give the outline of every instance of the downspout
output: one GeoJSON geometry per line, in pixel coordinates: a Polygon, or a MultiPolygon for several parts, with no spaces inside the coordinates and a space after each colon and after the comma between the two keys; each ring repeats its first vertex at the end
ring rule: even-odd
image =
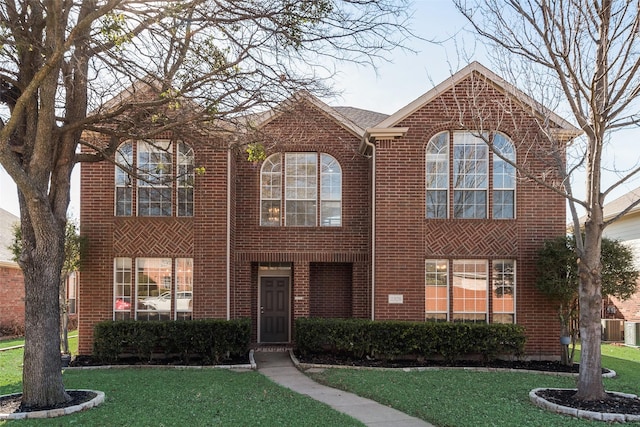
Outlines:
{"type": "Polygon", "coordinates": [[[363,142],[372,149],[372,190],[371,198],[372,196],[371,205],[371,321],[375,320],[375,293],[376,285],[375,287],[376,269],[376,148],[374,143],[370,142],[368,137],[366,135],[363,142]]]}
{"type": "Polygon", "coordinates": [[[227,217],[226,221],[227,225],[226,236],[227,245],[226,252],[226,287],[227,299],[226,304],[227,320],[231,320],[231,309],[230,305],[231,293],[231,259],[230,261],[231,253],[231,181],[232,176],[231,171],[231,164],[232,158],[230,149],[228,149],[227,154],[227,217]]]}

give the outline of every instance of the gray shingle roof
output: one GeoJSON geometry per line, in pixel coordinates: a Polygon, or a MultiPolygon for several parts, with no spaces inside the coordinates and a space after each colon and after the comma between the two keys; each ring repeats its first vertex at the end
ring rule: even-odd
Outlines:
{"type": "MultiPolygon", "coordinates": [[[[604,218],[607,219],[613,217],[622,211],[626,208],[632,203],[640,199],[640,187],[639,187],[631,191],[604,205],[603,209],[604,211],[604,218]]],[[[640,210],[640,206],[636,206],[629,212],[635,212],[640,210]]]]}
{"type": "Polygon", "coordinates": [[[336,112],[350,120],[363,129],[373,127],[384,120],[389,116],[385,114],[353,107],[337,106],[339,107],[332,107],[336,112]]]}
{"type": "Polygon", "coordinates": [[[5,210],[0,208],[0,262],[13,262],[13,255],[9,248],[13,241],[13,226],[19,222],[19,218],[16,216],[5,210]]]}

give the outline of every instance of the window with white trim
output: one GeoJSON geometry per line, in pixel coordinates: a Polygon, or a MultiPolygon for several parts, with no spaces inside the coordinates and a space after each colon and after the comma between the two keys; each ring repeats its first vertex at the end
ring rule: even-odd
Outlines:
{"type": "Polygon", "coordinates": [[[449,295],[448,260],[425,260],[425,321],[447,321],[449,309],[449,295]]]}
{"type": "Polygon", "coordinates": [[[452,317],[453,321],[476,323],[488,321],[488,285],[487,260],[453,260],[452,277],[453,310],[452,317]]]}
{"type": "Polygon", "coordinates": [[[175,307],[176,309],[176,314],[175,318],[179,320],[192,320],[192,314],[193,282],[193,260],[190,258],[178,258],[175,260],[176,280],[175,291],[176,297],[175,307]]]}
{"type": "Polygon", "coordinates": [[[128,320],[132,318],[132,309],[133,305],[132,292],[132,262],[131,258],[114,258],[114,320],[128,320]]]}
{"type": "Polygon", "coordinates": [[[116,153],[115,182],[115,216],[131,216],[134,210],[133,204],[135,200],[135,210],[138,216],[193,216],[194,151],[189,145],[183,142],[173,143],[167,140],[147,140],[139,141],[135,144],[130,141],[121,144],[116,153]],[[133,184],[132,173],[137,177],[135,187],[133,184]]]}
{"type": "Polygon", "coordinates": [[[492,299],[492,311],[493,323],[515,323],[515,293],[516,289],[515,285],[516,281],[515,268],[515,260],[494,260],[492,263],[492,288],[493,292],[492,299]]]}
{"type": "Polygon", "coordinates": [[[449,183],[449,132],[442,132],[430,140],[427,146],[426,155],[426,214],[427,218],[447,218],[448,207],[449,183]]]}
{"type": "Polygon", "coordinates": [[[264,161],[261,170],[261,176],[260,225],[268,226],[300,226],[304,227],[319,226],[340,226],[342,222],[342,172],[339,162],[333,157],[324,153],[309,152],[293,153],[277,153],[270,156],[264,161]]]}
{"type": "Polygon", "coordinates": [[[495,219],[515,219],[515,191],[516,187],[515,170],[516,153],[515,148],[509,138],[500,133],[489,134],[481,136],[477,133],[464,131],[444,131],[433,136],[426,145],[425,174],[425,218],[430,219],[485,219],[490,215],[495,219]],[[490,150],[486,140],[489,137],[494,151],[489,157],[490,150]],[[490,168],[493,168],[492,180],[489,179],[490,168]],[[490,199],[493,205],[489,210],[490,199]]]}
{"type": "Polygon", "coordinates": [[[511,219],[515,217],[515,192],[516,182],[515,167],[507,161],[511,161],[514,165],[516,160],[515,153],[515,148],[509,139],[502,134],[496,133],[493,138],[493,146],[494,150],[493,159],[493,219],[511,219]]]}

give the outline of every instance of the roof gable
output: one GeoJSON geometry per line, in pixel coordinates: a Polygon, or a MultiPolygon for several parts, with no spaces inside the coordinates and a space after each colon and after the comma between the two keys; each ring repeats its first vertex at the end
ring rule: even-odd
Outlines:
{"type": "MultiPolygon", "coordinates": [[[[456,73],[393,114],[377,125],[376,128],[390,128],[395,126],[424,106],[428,104],[441,94],[453,88],[459,83],[470,76],[474,73],[478,73],[488,80],[499,90],[513,97],[523,104],[527,105],[534,111],[541,113],[546,109],[541,104],[478,62],[474,61],[456,73]]],[[[570,140],[583,132],[564,119],[551,111],[546,110],[550,120],[556,125],[557,136],[563,140],[570,140]]]]}

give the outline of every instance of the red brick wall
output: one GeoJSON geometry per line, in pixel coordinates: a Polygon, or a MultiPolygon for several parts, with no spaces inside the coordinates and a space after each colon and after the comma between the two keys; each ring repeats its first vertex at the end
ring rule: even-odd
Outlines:
{"type": "Polygon", "coordinates": [[[348,318],[352,317],[352,264],[336,263],[337,264],[326,263],[312,263],[310,267],[310,288],[311,298],[310,317],[333,318],[348,318]]]}
{"type": "Polygon", "coordinates": [[[0,266],[0,337],[3,332],[11,335],[23,333],[24,328],[24,284],[22,270],[18,267],[0,266]]]}
{"type": "MultiPolygon", "coordinates": [[[[460,130],[458,119],[462,119],[467,129],[484,130],[498,129],[510,137],[516,146],[518,162],[524,162],[538,175],[545,171],[552,160],[535,147],[541,139],[535,123],[515,105],[509,105],[510,113],[509,120],[503,120],[507,102],[503,96],[491,88],[484,87],[480,93],[476,81],[473,87],[463,82],[455,91],[445,92],[398,124],[409,128],[407,135],[397,140],[378,142],[376,154],[376,244],[375,319],[424,320],[424,259],[515,259],[517,263],[517,322],[525,326],[529,337],[526,351],[536,355],[557,355],[559,330],[555,313],[547,301],[535,288],[535,264],[536,252],[544,240],[565,233],[565,200],[553,192],[525,179],[518,179],[516,193],[516,220],[498,220],[425,219],[425,148],[431,137],[443,130],[460,130]],[[466,100],[459,97],[474,93],[476,103],[484,108],[486,128],[481,128],[466,100]],[[403,294],[403,304],[388,304],[388,294],[403,294]],[[463,103],[464,112],[457,107],[463,103]]],[[[491,194],[489,190],[489,206],[491,206],[491,194]]],[[[450,177],[454,171],[450,165],[450,177]]]]}
{"type": "Polygon", "coordinates": [[[135,204],[132,217],[114,217],[114,166],[109,162],[83,164],[81,172],[81,234],[88,241],[79,288],[79,332],[80,336],[79,349],[81,354],[90,353],[92,348],[92,329],[96,322],[113,319],[113,257],[164,257],[168,258],[187,257],[194,259],[193,318],[227,318],[227,152],[216,145],[216,140],[194,145],[196,167],[205,167],[205,174],[196,175],[194,194],[194,217],[135,217],[135,204]]]}

